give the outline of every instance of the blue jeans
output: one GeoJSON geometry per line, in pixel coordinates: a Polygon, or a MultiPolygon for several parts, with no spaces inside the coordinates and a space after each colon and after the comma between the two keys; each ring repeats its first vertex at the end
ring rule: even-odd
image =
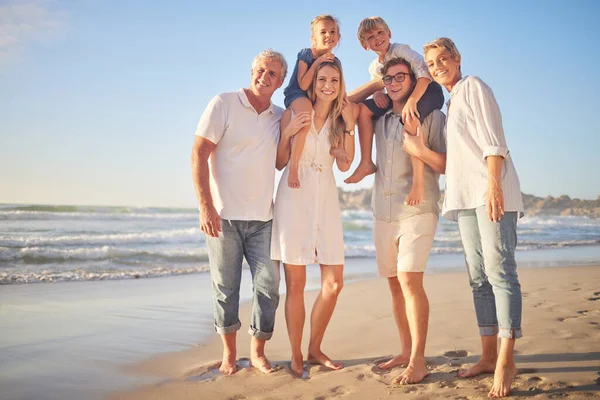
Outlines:
{"type": "Polygon", "coordinates": [[[518,216],[518,212],[505,212],[500,222],[494,223],[488,219],[485,206],[474,209],[463,210],[458,213],[458,224],[465,255],[474,302],[479,331],[481,336],[496,335],[506,338],[518,338],[522,336],[521,326],[522,306],[522,300],[521,289],[516,269],[515,252],[517,240],[516,226],[518,216]]]}
{"type": "Polygon", "coordinates": [[[275,314],[279,301],[279,288],[280,276],[279,263],[270,259],[270,248],[272,221],[253,221],[229,220],[221,219],[221,231],[218,238],[206,235],[206,239],[212,283],[214,306],[215,331],[220,334],[228,334],[238,331],[242,325],[238,317],[243,258],[245,258],[250,268],[253,284],[253,294],[251,320],[249,334],[259,339],[267,340],[272,337],[275,320],[275,314]]]}

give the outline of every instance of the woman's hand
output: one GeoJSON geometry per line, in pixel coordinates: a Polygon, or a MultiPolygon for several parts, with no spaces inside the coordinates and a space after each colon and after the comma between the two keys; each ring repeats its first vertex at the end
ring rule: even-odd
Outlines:
{"type": "Polygon", "coordinates": [[[345,123],[347,129],[350,125],[354,128],[356,117],[354,113],[354,108],[352,103],[346,98],[343,99],[342,106],[341,115],[345,123]]]}
{"type": "Polygon", "coordinates": [[[501,182],[491,177],[488,181],[488,187],[486,197],[486,210],[490,221],[494,222],[498,222],[501,220],[504,213],[504,200],[503,191],[501,186],[501,182]]]}
{"type": "Polygon", "coordinates": [[[301,112],[294,115],[290,122],[283,131],[283,133],[285,140],[289,140],[299,132],[303,127],[310,125],[311,121],[311,116],[310,112],[301,112]]]}
{"type": "Polygon", "coordinates": [[[382,91],[378,91],[373,94],[373,99],[378,108],[383,109],[387,108],[389,103],[389,99],[387,95],[382,91]]]}
{"type": "Polygon", "coordinates": [[[420,114],[418,113],[417,106],[417,102],[414,98],[410,97],[407,100],[405,105],[402,110],[402,118],[405,122],[410,119],[416,119],[420,118],[420,114]]]}
{"type": "Polygon", "coordinates": [[[416,135],[409,134],[405,128],[403,135],[403,142],[402,147],[405,152],[410,155],[419,158],[422,153],[422,150],[426,147],[424,139],[422,132],[422,128],[419,123],[416,128],[416,135]]]}

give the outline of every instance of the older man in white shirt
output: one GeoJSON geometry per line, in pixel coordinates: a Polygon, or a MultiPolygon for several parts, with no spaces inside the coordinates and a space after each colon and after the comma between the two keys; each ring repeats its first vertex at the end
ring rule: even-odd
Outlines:
{"type": "Polygon", "coordinates": [[[276,309],[279,301],[280,264],[270,261],[270,249],[273,193],[277,144],[279,139],[279,122],[284,111],[271,103],[271,96],[283,83],[287,70],[287,64],[282,54],[269,49],[257,55],[252,64],[250,87],[231,93],[222,93],[213,98],[203,113],[198,126],[192,154],[193,178],[199,203],[201,229],[205,233],[213,288],[215,331],[221,335],[224,348],[220,371],[227,376],[236,372],[236,334],[242,325],[238,316],[243,257],[247,260],[253,279],[253,299],[250,329],[251,341],[251,364],[262,372],[269,373],[274,369],[264,353],[265,342],[273,335],[276,309]]]}

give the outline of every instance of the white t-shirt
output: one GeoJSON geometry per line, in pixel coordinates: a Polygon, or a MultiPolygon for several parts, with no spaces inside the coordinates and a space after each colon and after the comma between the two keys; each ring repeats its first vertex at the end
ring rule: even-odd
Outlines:
{"type": "Polygon", "coordinates": [[[209,159],[210,177],[210,188],[214,206],[222,219],[233,220],[248,220],[267,221],[272,219],[272,204],[274,185],[276,154],[280,128],[280,120],[284,110],[272,104],[269,108],[259,115],[251,105],[243,89],[236,92],[219,94],[210,101],[201,118],[195,134],[213,142],[216,146],[209,159]]]}
{"type": "Polygon", "coordinates": [[[369,66],[369,72],[371,76],[371,80],[381,79],[383,77],[381,70],[385,62],[393,58],[404,58],[410,65],[417,79],[424,77],[432,81],[432,79],[422,55],[411,49],[409,45],[397,43],[391,43],[388,51],[385,56],[384,63],[381,63],[378,58],[375,58],[369,66]]]}

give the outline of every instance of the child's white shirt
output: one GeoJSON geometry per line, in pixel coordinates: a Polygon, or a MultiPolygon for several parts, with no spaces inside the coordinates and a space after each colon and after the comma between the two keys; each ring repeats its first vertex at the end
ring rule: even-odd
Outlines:
{"type": "Polygon", "coordinates": [[[385,56],[384,63],[379,62],[378,57],[369,65],[369,71],[372,80],[382,79],[381,69],[386,61],[393,58],[403,58],[408,61],[417,79],[420,78],[427,78],[431,81],[432,79],[425,62],[424,58],[417,52],[411,49],[409,45],[397,43],[391,43],[388,51],[385,56]]]}

